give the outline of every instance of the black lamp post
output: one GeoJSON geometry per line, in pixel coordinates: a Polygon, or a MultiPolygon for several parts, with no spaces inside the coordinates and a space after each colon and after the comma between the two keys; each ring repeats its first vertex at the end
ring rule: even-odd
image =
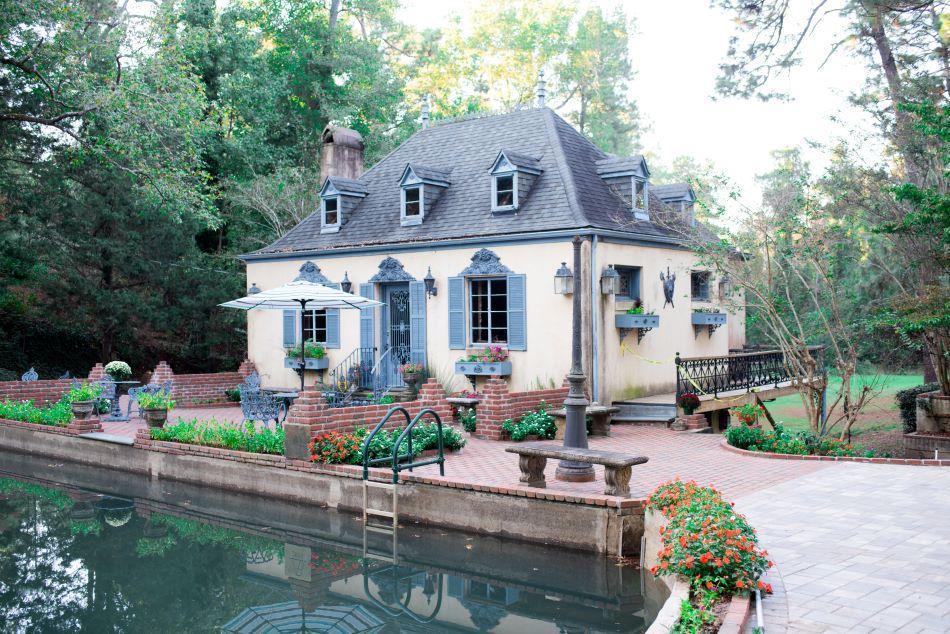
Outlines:
{"type": "MultiPolygon", "coordinates": [[[[586,410],[589,403],[584,392],[585,377],[582,366],[581,335],[581,249],[582,240],[578,235],[573,238],[574,274],[572,329],[572,365],[567,378],[570,386],[568,395],[564,402],[566,413],[566,419],[563,446],[567,448],[587,448],[586,410]]],[[[595,480],[592,464],[565,460],[561,460],[556,470],[556,478],[563,481],[582,482],[595,480]]]]}

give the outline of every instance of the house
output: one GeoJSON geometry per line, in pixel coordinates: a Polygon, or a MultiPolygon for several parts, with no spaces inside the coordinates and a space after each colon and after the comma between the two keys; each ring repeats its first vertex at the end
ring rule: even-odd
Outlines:
{"type": "MultiPolygon", "coordinates": [[[[663,214],[691,222],[695,196],[687,184],[658,185],[651,182],[649,166],[643,156],[610,157],[548,107],[533,107],[508,113],[429,125],[424,114],[422,129],[366,171],[362,172],[362,138],[351,130],[328,126],[323,136],[321,207],[288,233],[263,249],[244,255],[248,284],[264,290],[293,280],[303,267],[312,278],[384,302],[383,308],[360,311],[293,312],[253,311],[248,314],[249,355],[267,385],[293,385],[298,378],[285,362],[284,348],[298,343],[301,321],[308,338],[327,344],[330,380],[352,367],[373,368],[385,385],[401,385],[398,366],[410,360],[424,364],[444,383],[453,376],[455,390],[467,387],[468,380],[455,374],[456,361],[494,345],[507,349],[510,363],[480,370],[507,375],[514,391],[560,385],[570,366],[571,295],[558,292],[557,283],[565,273],[579,276],[583,307],[582,334],[585,371],[593,398],[601,403],[673,391],[676,375],[673,357],[725,355],[744,344],[744,314],[725,314],[728,286],[702,267],[677,233],[654,221],[663,214]],[[582,270],[571,272],[573,236],[582,237],[582,270]],[[639,297],[647,315],[626,315],[639,297]]],[[[308,384],[321,379],[317,372],[307,372],[308,384]]]]}

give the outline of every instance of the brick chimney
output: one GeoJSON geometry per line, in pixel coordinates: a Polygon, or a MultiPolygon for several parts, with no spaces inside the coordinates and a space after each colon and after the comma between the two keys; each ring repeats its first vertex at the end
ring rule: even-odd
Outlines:
{"type": "Polygon", "coordinates": [[[320,179],[322,184],[329,176],[334,176],[351,179],[358,179],[364,171],[363,157],[364,145],[361,135],[356,130],[331,125],[327,125],[322,134],[322,145],[320,157],[320,179]]]}

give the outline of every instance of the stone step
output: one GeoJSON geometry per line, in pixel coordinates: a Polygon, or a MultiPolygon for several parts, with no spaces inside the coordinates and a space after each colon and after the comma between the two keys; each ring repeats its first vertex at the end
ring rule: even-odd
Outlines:
{"type": "Polygon", "coordinates": [[[668,423],[668,419],[646,419],[635,417],[620,417],[614,416],[611,420],[611,424],[634,425],[638,426],[667,427],[668,423]]]}
{"type": "Polygon", "coordinates": [[[677,414],[675,405],[671,404],[628,401],[619,401],[612,404],[619,409],[613,420],[619,419],[634,420],[660,420],[665,421],[675,417],[677,414]]]}

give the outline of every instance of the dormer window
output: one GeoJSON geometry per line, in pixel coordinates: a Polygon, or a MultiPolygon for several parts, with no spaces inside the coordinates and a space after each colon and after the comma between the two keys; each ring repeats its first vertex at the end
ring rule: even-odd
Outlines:
{"type": "Polygon", "coordinates": [[[339,230],[340,224],[340,199],[338,195],[330,197],[322,198],[322,232],[334,232],[339,230]]]}
{"type": "Polygon", "coordinates": [[[614,193],[624,201],[637,220],[649,220],[649,182],[650,172],[645,160],[641,155],[622,157],[612,156],[596,161],[597,172],[614,193]]]}
{"type": "Polygon", "coordinates": [[[417,185],[419,186],[406,187],[402,189],[402,209],[401,218],[404,220],[410,220],[417,219],[421,222],[423,215],[424,185],[417,185]]]}
{"type": "Polygon", "coordinates": [[[427,215],[431,213],[442,192],[450,186],[449,178],[450,172],[414,163],[406,165],[399,182],[401,189],[400,222],[401,226],[410,226],[421,225],[427,215]]]}
{"type": "Polygon", "coordinates": [[[347,215],[355,210],[362,198],[367,197],[367,191],[365,185],[359,181],[335,176],[331,176],[325,180],[320,192],[321,206],[321,233],[338,233],[347,220],[347,215]]]}
{"type": "Polygon", "coordinates": [[[492,165],[490,173],[492,179],[491,206],[492,212],[504,212],[517,211],[526,199],[529,192],[535,182],[542,172],[539,160],[530,156],[509,150],[501,150],[492,165]]]}
{"type": "Polygon", "coordinates": [[[517,192],[516,183],[517,177],[516,173],[495,175],[493,178],[493,210],[511,210],[517,208],[517,192]]]}

